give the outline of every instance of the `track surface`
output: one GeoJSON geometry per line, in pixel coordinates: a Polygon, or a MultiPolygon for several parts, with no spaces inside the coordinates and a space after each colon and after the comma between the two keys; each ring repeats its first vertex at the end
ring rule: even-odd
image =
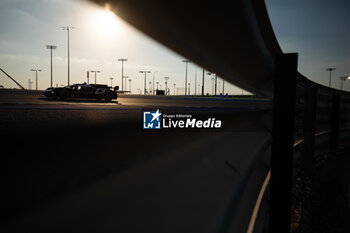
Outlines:
{"type": "Polygon", "coordinates": [[[120,95],[118,99],[110,102],[99,101],[92,99],[69,99],[65,101],[51,99],[35,93],[0,93],[0,126],[7,128],[35,128],[78,125],[83,124],[84,126],[103,125],[111,124],[116,125],[124,124],[126,122],[139,126],[142,121],[142,112],[159,110],[164,113],[176,113],[191,114],[196,116],[209,117],[218,117],[225,118],[230,122],[225,122],[225,125],[232,123],[230,119],[234,114],[250,111],[262,110],[270,108],[270,102],[266,100],[202,97],[145,96],[139,95],[120,95]]]}
{"type": "Polygon", "coordinates": [[[72,105],[77,108],[82,108],[87,107],[94,108],[120,108],[127,107],[142,108],[151,106],[166,107],[192,107],[197,108],[201,107],[218,108],[267,108],[269,105],[269,101],[261,99],[246,98],[204,97],[167,96],[153,96],[131,95],[124,95],[120,94],[117,100],[114,100],[110,102],[99,101],[92,99],[69,99],[64,101],[47,98],[39,94],[29,94],[1,93],[0,91],[0,107],[4,108],[4,105],[41,105],[41,108],[52,108],[53,106],[72,105]]]}
{"type": "MultiPolygon", "coordinates": [[[[0,167],[0,182],[5,192],[1,193],[0,232],[163,232],[214,232],[221,226],[223,215],[231,214],[227,207],[232,205],[235,195],[241,188],[241,183],[248,183],[259,192],[259,185],[264,177],[252,177],[251,181],[243,180],[245,172],[250,169],[263,144],[269,140],[269,135],[262,121],[266,115],[268,121],[270,114],[268,110],[270,103],[262,101],[217,99],[213,98],[123,96],[110,103],[92,100],[77,100],[57,101],[44,98],[39,95],[1,93],[0,98],[0,134],[2,141],[2,160],[0,167]],[[142,129],[142,111],[157,109],[164,113],[183,113],[205,118],[214,117],[223,121],[224,128],[218,130],[154,130],[148,131],[142,129]]],[[[261,158],[257,164],[258,170],[267,169],[268,160],[261,158]]],[[[242,208],[249,213],[253,207],[254,202],[242,203],[242,208]]],[[[246,198],[250,195],[255,196],[256,192],[250,191],[246,198]]],[[[250,219],[238,219],[243,223],[250,219]]]]}

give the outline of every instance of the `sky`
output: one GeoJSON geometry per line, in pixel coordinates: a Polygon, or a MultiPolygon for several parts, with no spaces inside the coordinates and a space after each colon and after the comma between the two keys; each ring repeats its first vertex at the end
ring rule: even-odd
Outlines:
{"type": "MultiPolygon", "coordinates": [[[[129,59],[124,64],[124,75],[133,81],[127,83],[126,90],[129,90],[130,84],[132,93],[138,93],[144,90],[144,75],[138,72],[142,70],[148,70],[152,72],[147,75],[147,89],[149,89],[149,82],[158,82],[159,89],[165,89],[165,77],[169,77],[168,86],[172,95],[174,91],[174,82],[176,94],[184,94],[185,67],[184,58],[175,53],[134,28],[116,16],[112,15],[104,8],[83,0],[0,0],[0,66],[25,88],[29,88],[29,79],[33,82],[30,87],[35,90],[35,73],[29,70],[41,68],[42,72],[38,72],[38,89],[44,89],[50,86],[50,52],[45,45],[56,45],[57,49],[53,51],[53,80],[54,86],[68,85],[67,62],[67,31],[61,30],[62,26],[73,26],[74,28],[70,33],[70,84],[87,82],[87,71],[96,70],[101,71],[97,75],[97,83],[111,84],[110,78],[113,78],[112,84],[121,86],[121,74],[122,64],[117,59],[122,58],[129,59]]],[[[190,83],[190,93],[194,94],[195,88],[195,78],[197,72],[197,93],[199,93],[202,76],[202,68],[192,63],[188,63],[188,83],[190,83]]],[[[234,94],[241,94],[242,90],[225,81],[225,93],[234,94]]],[[[18,87],[4,75],[0,73],[0,85],[13,88],[18,87]]],[[[205,93],[212,93],[212,78],[206,74],[205,93]]],[[[218,78],[218,93],[222,91],[222,80],[218,78]]],[[[90,73],[90,83],[94,83],[94,73],[90,73]]]]}
{"type": "MultiPolygon", "coordinates": [[[[86,82],[87,70],[97,70],[101,71],[97,76],[97,83],[111,84],[110,78],[113,77],[113,85],[121,85],[121,62],[117,62],[119,58],[128,58],[124,65],[124,75],[131,79],[131,93],[137,93],[144,89],[144,75],[139,73],[140,69],[152,71],[147,76],[147,90],[149,86],[149,81],[159,82],[159,88],[164,90],[165,82],[164,77],[169,77],[168,85],[172,94],[174,82],[179,90],[178,94],[184,93],[185,64],[182,62],[183,58],[137,30],[103,8],[82,0],[0,0],[0,66],[27,89],[29,85],[29,80],[33,81],[30,88],[35,89],[35,73],[30,69],[40,69],[38,81],[39,89],[44,89],[50,86],[50,52],[45,45],[56,45],[57,49],[53,51],[53,80],[54,86],[67,85],[67,31],[63,31],[60,27],[69,25],[74,27],[70,34],[71,84],[86,82]]],[[[350,75],[350,47],[348,41],[350,37],[350,30],[347,24],[350,22],[350,0],[335,0],[331,1],[317,0],[265,0],[276,36],[284,52],[299,52],[299,71],[312,80],[328,86],[328,73],[324,70],[329,67],[334,67],[332,86],[336,88],[340,88],[339,76],[350,75]]],[[[189,62],[188,75],[192,95],[194,93],[195,77],[197,71],[197,85],[201,84],[202,68],[189,62]]],[[[12,88],[18,87],[4,75],[0,73],[0,85],[12,88]]],[[[242,90],[225,82],[225,93],[234,94],[241,94],[242,90]]],[[[205,93],[212,93],[212,82],[209,76],[206,78],[205,93]]],[[[350,80],[344,84],[345,89],[350,90],[350,80]]],[[[219,90],[222,91],[222,80],[219,79],[219,90]]],[[[90,83],[94,81],[94,75],[90,73],[90,83]]],[[[128,81],[126,89],[130,90],[128,81]]]]}
{"type": "MultiPolygon", "coordinates": [[[[330,67],[337,69],[332,72],[332,87],[340,89],[340,76],[350,76],[350,29],[349,25],[350,21],[350,0],[265,0],[272,25],[280,45],[284,52],[299,52],[298,67],[299,71],[308,78],[321,84],[328,86],[329,78],[329,73],[325,69],[330,67]]],[[[350,80],[344,83],[344,90],[350,91],[350,80]]]]}

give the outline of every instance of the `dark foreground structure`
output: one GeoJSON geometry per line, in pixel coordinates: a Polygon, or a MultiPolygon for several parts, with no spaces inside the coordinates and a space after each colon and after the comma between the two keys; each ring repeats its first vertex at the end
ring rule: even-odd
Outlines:
{"type": "MultiPolygon", "coordinates": [[[[231,82],[249,91],[273,100],[273,109],[255,110],[232,119],[240,124],[226,132],[146,132],[141,130],[138,122],[128,119],[120,124],[94,125],[77,125],[73,127],[52,126],[45,129],[7,129],[2,132],[6,138],[3,150],[4,154],[1,166],[1,180],[5,191],[2,200],[1,231],[6,232],[265,232],[279,233],[300,230],[307,202],[297,197],[308,195],[309,183],[317,179],[319,161],[325,163],[350,142],[348,136],[348,113],[350,98],[348,93],[324,87],[313,82],[297,72],[297,54],[283,54],[274,35],[263,0],[213,1],[145,1],[120,0],[107,2],[117,14],[138,28],[180,54],[231,82]],[[30,146],[44,133],[55,137],[45,137],[41,148],[30,146]]],[[[104,6],[106,1],[95,1],[104,6]]]]}

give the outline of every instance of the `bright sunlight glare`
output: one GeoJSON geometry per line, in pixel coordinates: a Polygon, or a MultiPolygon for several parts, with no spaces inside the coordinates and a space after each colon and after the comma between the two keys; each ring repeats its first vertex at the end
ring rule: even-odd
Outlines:
{"type": "Polygon", "coordinates": [[[94,30],[100,35],[98,36],[104,37],[117,36],[115,35],[119,34],[122,29],[122,23],[118,17],[111,11],[107,8],[99,10],[93,15],[92,21],[93,19],[94,30]]]}

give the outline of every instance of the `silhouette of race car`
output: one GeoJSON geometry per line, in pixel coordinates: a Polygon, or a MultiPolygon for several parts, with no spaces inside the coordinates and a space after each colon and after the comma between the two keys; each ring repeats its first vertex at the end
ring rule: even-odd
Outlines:
{"type": "Polygon", "coordinates": [[[59,99],[64,100],[68,98],[94,98],[98,100],[105,99],[105,101],[110,101],[113,99],[117,99],[117,90],[120,88],[116,85],[113,89],[107,85],[101,84],[88,84],[84,83],[82,84],[75,84],[63,87],[59,87],[55,88],[52,87],[48,88],[43,92],[46,97],[50,97],[59,99]]]}

